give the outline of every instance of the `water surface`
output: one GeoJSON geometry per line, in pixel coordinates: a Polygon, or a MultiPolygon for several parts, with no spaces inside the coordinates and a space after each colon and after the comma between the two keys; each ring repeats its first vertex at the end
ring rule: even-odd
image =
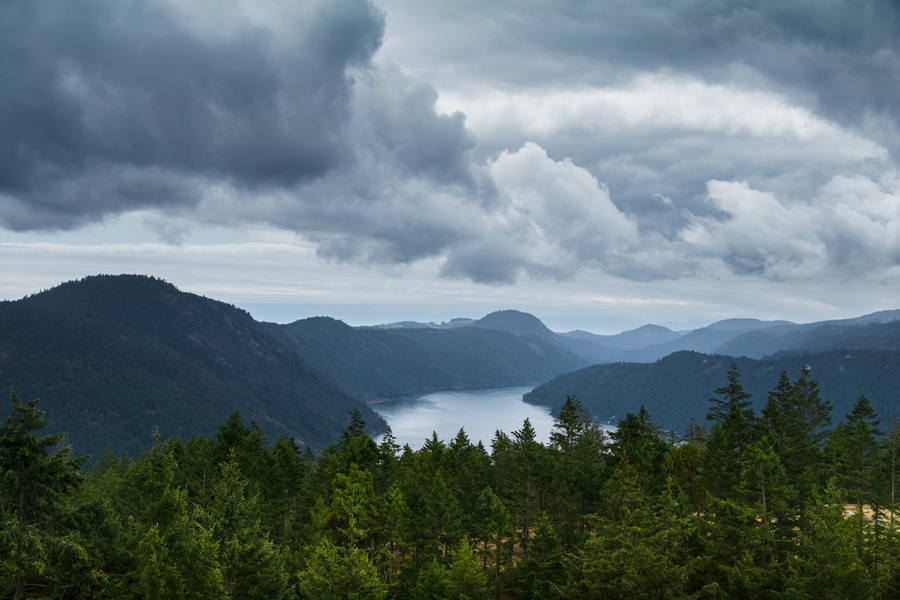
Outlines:
{"type": "MultiPolygon", "coordinates": [[[[434,431],[447,444],[457,435],[460,428],[464,428],[471,442],[476,445],[480,439],[488,450],[498,428],[511,436],[512,432],[520,429],[527,417],[536,432],[536,440],[547,445],[554,420],[548,407],[537,406],[524,403],[522,398],[533,386],[437,392],[395,401],[372,404],[372,408],[387,421],[399,445],[409,444],[412,449],[419,449],[434,431]]],[[[375,440],[380,442],[380,436],[375,440]]]]}

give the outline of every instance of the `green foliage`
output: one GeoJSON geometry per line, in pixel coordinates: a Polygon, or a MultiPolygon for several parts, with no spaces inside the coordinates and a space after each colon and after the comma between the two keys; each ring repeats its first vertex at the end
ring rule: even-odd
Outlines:
{"type": "Polygon", "coordinates": [[[456,329],[392,329],[353,328],[337,320],[325,317],[315,317],[286,325],[264,324],[268,333],[307,362],[341,384],[350,393],[365,400],[392,398],[435,390],[529,384],[550,379],[559,374],[586,366],[584,360],[561,348],[551,340],[478,327],[464,327],[456,329]]]}
{"type": "Polygon", "coordinates": [[[271,542],[260,521],[258,496],[251,496],[247,494],[248,482],[243,476],[233,453],[227,462],[222,465],[220,478],[214,487],[213,494],[214,500],[204,516],[213,537],[218,543],[218,557],[221,567],[224,589],[230,599],[239,598],[265,600],[279,600],[291,597],[288,573],[282,549],[271,542]]]}
{"type": "Polygon", "coordinates": [[[740,373],[742,389],[754,399],[753,408],[758,412],[763,408],[769,392],[776,388],[781,374],[796,381],[801,365],[811,366],[822,396],[828,398],[837,414],[849,413],[860,394],[866,395],[875,411],[886,416],[896,410],[896,391],[900,383],[900,349],[893,350],[855,349],[851,351],[830,349],[799,354],[781,354],[760,359],[737,358],[686,351],[676,352],[651,363],[627,363],[599,364],[559,376],[536,388],[524,397],[527,402],[550,407],[555,412],[560,409],[568,395],[575,395],[597,420],[613,422],[628,413],[636,414],[643,404],[663,429],[685,432],[692,420],[706,414],[711,391],[722,387],[733,362],[740,373]]]}
{"type": "Polygon", "coordinates": [[[549,600],[554,597],[554,591],[563,584],[565,577],[563,566],[564,555],[559,537],[554,531],[546,514],[541,512],[536,522],[528,555],[524,556],[517,569],[517,592],[520,597],[527,600],[549,600]]]}
{"type": "Polygon", "coordinates": [[[418,452],[389,442],[378,447],[366,434],[362,413],[349,413],[344,433],[317,457],[299,451],[295,441],[283,435],[270,447],[261,429],[233,413],[211,438],[155,440],[140,456],[132,459],[105,452],[87,473],[68,450],[53,450],[61,437],[36,434],[47,425],[34,402],[23,406],[13,394],[12,413],[0,424],[0,524],[0,595],[12,598],[316,598],[404,599],[715,598],[895,598],[900,585],[900,527],[895,516],[900,427],[895,421],[881,433],[878,416],[863,396],[834,432],[825,427],[831,412],[807,369],[793,383],[785,374],[773,389],[759,419],[744,403],[735,366],[723,375],[721,414],[707,433],[696,425],[682,442],[661,431],[647,410],[627,414],[609,441],[575,396],[567,398],[547,445],[538,442],[528,421],[510,435],[497,431],[489,454],[460,431],[449,444],[432,435],[418,452]]]}
{"type": "Polygon", "coordinates": [[[463,540],[455,550],[449,569],[449,575],[448,598],[452,600],[487,600],[490,593],[487,576],[479,566],[472,549],[467,540],[463,540]]]}
{"type": "Polygon", "coordinates": [[[371,562],[367,553],[353,547],[339,547],[333,545],[324,538],[314,549],[312,555],[307,561],[299,577],[298,590],[300,599],[312,600],[380,600],[386,597],[387,591],[384,585],[379,579],[376,567],[371,562]]]}
{"type": "Polygon", "coordinates": [[[157,427],[164,437],[209,436],[235,409],[256,422],[272,440],[279,435],[293,436],[318,449],[339,437],[346,413],[356,407],[375,431],[386,427],[382,419],[369,408],[340,389],[338,385],[278,343],[248,313],[229,305],[180,291],[163,281],[146,276],[90,276],[17,301],[0,303],[0,384],[42,399],[42,405],[54,415],[54,432],[65,432],[76,451],[98,455],[107,447],[136,457],[148,433],[157,427]]]}
{"type": "Polygon", "coordinates": [[[53,448],[62,442],[62,433],[41,436],[36,433],[50,425],[44,418],[44,412],[36,408],[37,399],[22,405],[15,393],[11,391],[12,412],[0,424],[0,557],[0,592],[15,598],[31,595],[45,586],[48,573],[57,567],[53,563],[60,547],[65,554],[82,555],[83,551],[76,539],[57,527],[66,510],[66,495],[79,485],[83,479],[80,469],[86,457],[74,458],[68,448],[53,448]]]}
{"type": "Polygon", "coordinates": [[[137,596],[147,598],[227,598],[218,552],[218,546],[211,526],[207,524],[203,510],[190,501],[187,491],[176,484],[177,465],[170,446],[166,447],[157,442],[141,460],[135,461],[120,482],[115,498],[115,512],[119,515],[123,538],[122,545],[129,571],[117,580],[118,588],[134,590],[137,596]]]}

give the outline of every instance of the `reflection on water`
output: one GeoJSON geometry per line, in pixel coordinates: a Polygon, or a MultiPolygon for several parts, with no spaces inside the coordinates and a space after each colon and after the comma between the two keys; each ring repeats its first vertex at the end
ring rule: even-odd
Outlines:
{"type": "Polygon", "coordinates": [[[515,430],[521,430],[525,418],[529,419],[536,433],[537,441],[547,444],[554,421],[549,408],[527,404],[522,401],[523,395],[532,390],[532,386],[506,388],[438,392],[396,401],[375,404],[371,407],[386,420],[399,445],[409,444],[412,449],[419,449],[435,431],[438,438],[448,443],[455,437],[460,428],[464,428],[471,442],[476,445],[480,439],[488,451],[493,437],[498,429],[509,435],[515,430]]]}

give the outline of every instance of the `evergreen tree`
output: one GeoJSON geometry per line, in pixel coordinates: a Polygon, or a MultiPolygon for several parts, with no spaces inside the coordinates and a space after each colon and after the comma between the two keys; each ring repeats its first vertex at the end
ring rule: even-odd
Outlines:
{"type": "Polygon", "coordinates": [[[540,513],[536,521],[529,554],[523,558],[518,565],[516,578],[518,595],[525,600],[549,600],[554,597],[554,589],[558,588],[564,581],[565,575],[563,564],[563,553],[560,540],[553,529],[545,513],[540,513]]]}
{"type": "Polygon", "coordinates": [[[222,584],[229,599],[263,600],[288,598],[293,595],[288,583],[288,572],[282,549],[274,545],[263,530],[259,517],[258,497],[247,495],[248,482],[242,475],[234,455],[222,466],[221,476],[214,489],[214,499],[205,518],[213,537],[218,543],[218,559],[221,565],[222,584]]]}
{"type": "Polygon", "coordinates": [[[874,591],[866,568],[855,549],[856,523],[845,517],[838,490],[831,486],[826,492],[826,502],[819,502],[811,513],[809,535],[802,536],[796,553],[791,556],[790,571],[792,575],[789,585],[800,597],[849,600],[874,598],[874,591]]]}
{"type": "Polygon", "coordinates": [[[300,543],[300,529],[302,516],[308,509],[305,504],[304,489],[308,468],[304,462],[294,441],[281,435],[268,454],[267,467],[262,478],[264,484],[261,490],[262,515],[269,530],[272,534],[273,540],[284,546],[291,547],[300,543]]]}
{"type": "Polygon", "coordinates": [[[568,396],[555,421],[551,436],[551,449],[549,461],[552,472],[549,486],[555,494],[547,505],[555,528],[567,549],[572,549],[588,526],[585,517],[595,511],[603,484],[606,455],[606,436],[602,429],[583,408],[579,400],[573,396],[568,396]]]}
{"type": "Polygon", "coordinates": [[[378,577],[377,570],[370,560],[366,552],[353,547],[338,547],[331,544],[326,537],[321,539],[306,562],[304,570],[299,574],[298,589],[299,597],[306,600],[383,600],[387,594],[386,586],[378,577]]]}
{"type": "Polygon", "coordinates": [[[471,443],[464,430],[460,430],[447,448],[446,470],[445,475],[448,483],[454,491],[459,501],[462,512],[462,522],[463,528],[471,537],[475,537],[477,533],[472,521],[479,493],[488,483],[488,470],[490,466],[490,457],[476,446],[471,443]]]}
{"type": "Polygon", "coordinates": [[[174,599],[181,598],[227,598],[218,556],[218,545],[209,527],[204,524],[205,516],[200,508],[191,502],[187,491],[175,484],[177,464],[173,457],[157,439],[150,451],[132,464],[115,495],[115,510],[122,522],[124,531],[122,548],[129,566],[116,583],[119,588],[130,590],[132,597],[174,599]]]}
{"type": "Polygon", "coordinates": [[[388,546],[388,554],[386,564],[387,575],[384,580],[389,584],[393,575],[399,570],[409,546],[407,541],[411,527],[411,512],[407,504],[403,493],[398,484],[394,483],[383,497],[383,516],[381,538],[388,546]]]}
{"type": "Polygon", "coordinates": [[[608,516],[593,518],[589,537],[582,547],[571,558],[568,565],[569,579],[562,591],[562,598],[618,598],[622,599],[665,598],[679,598],[683,596],[687,570],[685,562],[687,528],[677,516],[670,491],[664,494],[658,515],[651,504],[652,498],[647,496],[637,482],[637,474],[625,456],[616,467],[614,474],[607,483],[606,492],[610,502],[608,516]]]}
{"type": "MultiPolygon", "coordinates": [[[[44,420],[44,412],[36,408],[37,399],[23,405],[11,390],[12,411],[0,424],[0,521],[2,528],[0,535],[0,573],[0,592],[15,599],[31,596],[48,584],[46,578],[53,569],[48,551],[52,546],[62,544],[66,532],[55,530],[53,526],[64,512],[67,504],[66,496],[82,482],[81,468],[87,457],[73,457],[69,448],[55,448],[63,439],[62,433],[40,436],[35,433],[51,424],[44,420]]],[[[69,541],[72,551],[80,551],[69,541]]]]}
{"type": "Polygon", "coordinates": [[[543,464],[543,452],[544,448],[536,439],[536,434],[529,419],[525,418],[522,429],[513,432],[512,457],[512,464],[513,474],[510,495],[512,499],[513,513],[520,536],[523,555],[527,557],[534,511],[538,511],[541,475],[545,468],[543,464]]]}
{"type": "Polygon", "coordinates": [[[610,434],[611,439],[610,450],[613,458],[618,461],[626,458],[636,477],[636,483],[648,493],[658,491],[663,482],[663,466],[670,448],[661,437],[659,429],[651,422],[649,414],[642,405],[638,414],[628,413],[624,419],[619,422],[615,431],[610,434]]]}
{"type": "Polygon", "coordinates": [[[746,452],[753,440],[751,424],[746,420],[745,413],[738,403],[731,403],[723,418],[717,421],[710,431],[703,455],[703,477],[707,490],[713,497],[721,499],[735,499],[738,492],[737,488],[743,481],[748,466],[746,452]]]}
{"type": "Polygon", "coordinates": [[[733,361],[727,374],[728,385],[717,389],[713,392],[723,397],[709,399],[712,404],[706,416],[707,420],[717,422],[724,421],[733,407],[743,412],[744,418],[748,423],[752,423],[754,419],[750,401],[751,395],[745,391],[739,381],[740,377],[737,368],[737,364],[733,361]]]}
{"type": "Polygon", "coordinates": [[[452,600],[487,600],[490,595],[490,590],[487,577],[480,567],[468,541],[464,539],[456,549],[449,567],[449,574],[448,597],[452,600]]]}
{"type": "Polygon", "coordinates": [[[374,491],[372,473],[360,469],[352,463],[348,473],[338,473],[333,480],[331,502],[325,512],[324,521],[329,538],[337,545],[359,548],[374,546],[375,526],[383,511],[382,503],[374,491]]]}
{"type": "Polygon", "coordinates": [[[390,426],[383,435],[381,443],[378,446],[378,458],[375,466],[374,479],[376,493],[384,493],[393,482],[397,474],[398,462],[398,454],[400,447],[397,443],[390,426]]]}
{"type": "Polygon", "coordinates": [[[445,559],[451,549],[463,535],[462,518],[462,513],[455,495],[445,481],[442,470],[437,471],[425,499],[425,522],[429,524],[433,543],[442,550],[445,559]]]}
{"type": "Polygon", "coordinates": [[[845,499],[856,505],[853,519],[856,523],[856,549],[858,558],[863,559],[867,543],[866,534],[869,529],[869,522],[865,515],[867,510],[872,510],[872,505],[877,503],[874,493],[874,479],[877,472],[877,463],[879,447],[878,439],[882,433],[878,428],[880,422],[866,397],[863,395],[858,398],[851,413],[846,415],[846,421],[838,426],[829,441],[832,458],[845,499]]]}
{"type": "Polygon", "coordinates": [[[449,574],[447,570],[439,560],[435,558],[430,561],[426,566],[419,570],[415,580],[415,583],[410,593],[411,600],[429,600],[448,599],[450,596],[450,587],[449,574]]]}

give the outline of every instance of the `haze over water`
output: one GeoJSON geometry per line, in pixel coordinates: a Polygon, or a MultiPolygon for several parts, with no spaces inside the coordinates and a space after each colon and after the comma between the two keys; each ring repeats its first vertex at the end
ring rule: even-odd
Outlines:
{"type": "Polygon", "coordinates": [[[437,392],[415,397],[372,405],[373,409],[387,421],[400,447],[407,443],[413,450],[420,449],[435,431],[439,439],[448,444],[463,427],[471,442],[476,445],[480,439],[489,452],[491,442],[498,428],[510,436],[513,431],[521,429],[525,419],[529,419],[536,433],[536,440],[547,445],[554,420],[548,407],[531,405],[523,402],[523,395],[532,390],[532,385],[519,387],[437,392]]]}

